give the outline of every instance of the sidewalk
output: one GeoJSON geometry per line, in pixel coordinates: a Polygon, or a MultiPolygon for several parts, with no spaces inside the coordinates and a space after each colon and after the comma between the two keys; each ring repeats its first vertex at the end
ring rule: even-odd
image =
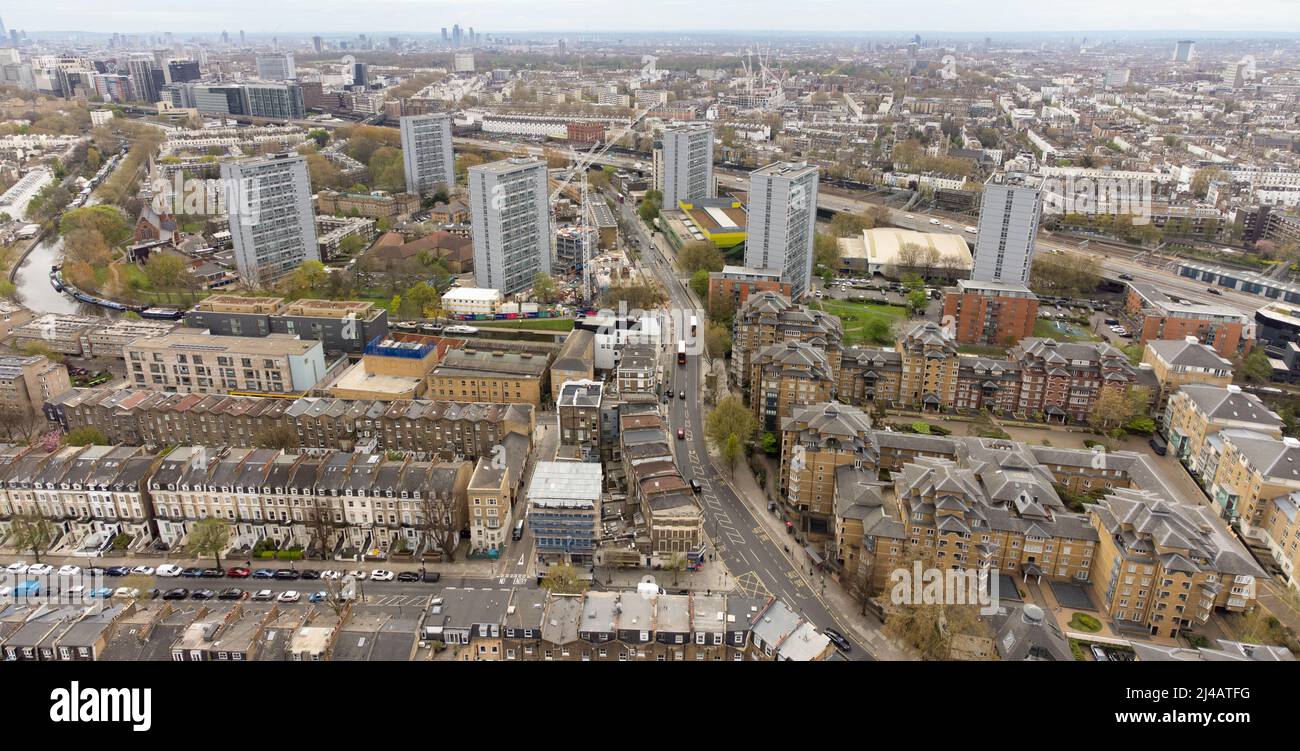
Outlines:
{"type": "MultiPolygon", "coordinates": [[[[813,577],[805,573],[813,564],[801,547],[791,546],[791,554],[787,554],[793,567],[809,587],[828,609],[837,615],[853,637],[864,644],[878,660],[903,661],[911,659],[909,651],[888,638],[882,631],[883,624],[871,616],[861,614],[863,608],[830,577],[822,575],[815,582],[813,577]]],[[[787,534],[781,521],[767,511],[767,498],[746,462],[738,462],[733,478],[723,470],[719,472],[720,480],[729,484],[737,495],[747,506],[772,540],[786,539],[787,534]]]]}
{"type": "Polygon", "coordinates": [[[672,595],[680,590],[688,590],[695,594],[721,594],[735,588],[735,581],[722,561],[714,559],[705,563],[700,571],[689,571],[675,572],[667,570],[609,568],[597,566],[595,572],[595,589],[634,589],[646,576],[653,577],[656,584],[672,595]]]}
{"type": "MultiPolygon", "coordinates": [[[[284,568],[330,570],[382,569],[396,572],[425,570],[438,572],[444,576],[457,576],[469,578],[494,578],[497,562],[490,559],[468,560],[459,555],[454,562],[422,562],[418,560],[357,561],[351,560],[296,560],[256,559],[240,556],[228,558],[223,555],[221,562],[223,568],[242,567],[280,569],[284,568]]],[[[187,567],[212,567],[215,561],[211,556],[201,557],[163,555],[157,556],[121,556],[85,557],[43,554],[40,561],[57,567],[68,564],[84,567],[141,566],[156,567],[166,562],[187,567]]],[[[33,555],[14,554],[7,548],[0,555],[0,565],[19,560],[34,564],[33,555]]]]}

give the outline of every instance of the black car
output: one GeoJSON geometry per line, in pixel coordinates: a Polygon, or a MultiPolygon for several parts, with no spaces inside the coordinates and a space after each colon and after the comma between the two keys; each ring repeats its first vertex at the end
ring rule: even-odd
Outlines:
{"type": "Polygon", "coordinates": [[[841,651],[848,652],[852,651],[852,645],[844,636],[834,629],[826,627],[823,631],[830,641],[841,651]]]}
{"type": "Polygon", "coordinates": [[[1133,276],[1126,274],[1122,273],[1118,275],[1118,279],[1125,281],[1133,281],[1133,276]]]}
{"type": "Polygon", "coordinates": [[[204,569],[197,567],[193,567],[191,568],[187,568],[182,571],[181,576],[187,578],[199,578],[203,576],[204,569]]]}
{"type": "Polygon", "coordinates": [[[422,575],[421,581],[428,583],[437,583],[440,579],[440,574],[437,572],[424,572],[422,575]]]}
{"type": "Polygon", "coordinates": [[[694,493],[702,493],[702,485],[698,479],[690,479],[690,485],[694,493]]]}
{"type": "Polygon", "coordinates": [[[226,575],[224,569],[214,568],[202,569],[201,578],[210,579],[222,578],[226,575]]]}
{"type": "Polygon", "coordinates": [[[314,569],[308,569],[301,572],[300,578],[303,580],[319,580],[321,577],[321,571],[314,569]]]}
{"type": "Polygon", "coordinates": [[[277,580],[296,580],[300,578],[300,574],[296,570],[286,569],[275,570],[273,578],[277,580]]]}
{"type": "Polygon", "coordinates": [[[190,594],[189,590],[184,588],[175,588],[169,590],[162,595],[162,599],[167,600],[182,600],[187,598],[190,594]]]}
{"type": "Polygon", "coordinates": [[[223,600],[239,600],[243,598],[244,593],[242,589],[238,588],[229,588],[224,590],[218,595],[218,599],[223,600]]]}
{"type": "Polygon", "coordinates": [[[123,577],[129,575],[130,571],[130,567],[122,566],[113,566],[105,569],[104,571],[104,575],[110,577],[123,577]]]}
{"type": "Polygon", "coordinates": [[[194,591],[191,595],[191,599],[196,600],[210,600],[216,598],[216,594],[213,590],[207,589],[194,591]]]}
{"type": "Polygon", "coordinates": [[[397,574],[396,580],[400,582],[419,582],[422,576],[417,572],[405,571],[397,574]]]}

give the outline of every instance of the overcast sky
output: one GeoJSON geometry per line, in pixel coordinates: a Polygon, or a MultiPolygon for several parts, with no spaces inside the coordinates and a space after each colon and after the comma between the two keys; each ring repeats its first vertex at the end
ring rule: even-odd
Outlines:
{"type": "Polygon", "coordinates": [[[30,31],[193,32],[330,33],[437,32],[441,26],[474,26],[478,32],[533,31],[658,31],[731,31],[754,30],[899,32],[1048,32],[1161,30],[1300,32],[1300,0],[1090,0],[1081,3],[1056,0],[919,0],[912,2],[866,0],[441,0],[34,0],[10,5],[2,17],[6,27],[30,31]]]}

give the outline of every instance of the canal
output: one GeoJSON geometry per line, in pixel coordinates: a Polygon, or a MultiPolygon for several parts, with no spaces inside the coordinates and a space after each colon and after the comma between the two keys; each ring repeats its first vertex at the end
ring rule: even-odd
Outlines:
{"type": "Polygon", "coordinates": [[[62,262],[62,240],[56,231],[47,235],[26,257],[17,270],[14,279],[19,295],[19,301],[37,314],[47,313],[100,315],[100,309],[94,306],[87,306],[54,289],[49,280],[51,266],[62,262]]]}

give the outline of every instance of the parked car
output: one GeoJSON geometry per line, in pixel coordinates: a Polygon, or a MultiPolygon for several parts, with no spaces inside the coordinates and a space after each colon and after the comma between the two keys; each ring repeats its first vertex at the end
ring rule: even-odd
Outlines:
{"type": "Polygon", "coordinates": [[[324,580],[338,580],[341,576],[340,572],[332,570],[326,570],[321,572],[320,578],[324,580]]]}
{"type": "Polygon", "coordinates": [[[224,578],[226,572],[219,568],[207,568],[202,570],[201,577],[204,578],[211,579],[224,578]]]}
{"type": "Polygon", "coordinates": [[[306,569],[301,572],[300,578],[304,580],[318,580],[322,578],[320,570],[312,569],[306,569]]]}
{"type": "Polygon", "coordinates": [[[1207,287],[1207,292],[1214,295],[1221,296],[1222,294],[1221,290],[1213,287],[1207,287]]]}
{"type": "Polygon", "coordinates": [[[114,590],[113,596],[118,598],[129,599],[134,599],[140,597],[140,591],[138,588],[128,587],[120,587],[114,590]]]}
{"type": "Polygon", "coordinates": [[[352,577],[355,580],[365,580],[367,577],[367,572],[363,570],[355,570],[344,575],[352,577]]]}
{"type": "Polygon", "coordinates": [[[227,569],[226,576],[230,578],[248,578],[251,573],[249,569],[244,567],[234,567],[227,569]]]}
{"type": "Polygon", "coordinates": [[[420,576],[419,572],[405,571],[397,574],[396,580],[400,582],[420,582],[420,576]]]}
{"type": "Polygon", "coordinates": [[[692,478],[690,481],[690,485],[694,493],[702,493],[702,485],[698,479],[692,478]]]}
{"type": "Polygon", "coordinates": [[[54,570],[51,565],[39,563],[37,564],[33,564],[28,567],[26,573],[33,576],[46,576],[52,573],[54,570]]]}
{"type": "Polygon", "coordinates": [[[105,569],[104,574],[109,577],[125,577],[131,573],[130,567],[124,566],[112,566],[105,569]]]}
{"type": "Polygon", "coordinates": [[[1133,277],[1131,275],[1124,273],[1118,274],[1118,279],[1125,281],[1133,281],[1133,277]]]}
{"type": "Polygon", "coordinates": [[[78,576],[81,572],[81,568],[78,566],[69,564],[69,565],[62,565],[58,571],[58,577],[73,577],[78,576]]]}
{"type": "Polygon", "coordinates": [[[268,589],[262,589],[254,593],[251,599],[255,601],[271,601],[275,596],[273,591],[268,589]]]}
{"type": "Polygon", "coordinates": [[[1148,444],[1156,454],[1163,456],[1167,454],[1167,444],[1165,440],[1158,435],[1154,435],[1149,439],[1148,444]]]}
{"type": "Polygon", "coordinates": [[[844,636],[834,629],[830,628],[824,628],[823,632],[837,648],[844,652],[848,652],[852,650],[852,645],[844,636]]]}
{"type": "Polygon", "coordinates": [[[224,590],[218,595],[218,599],[223,600],[240,600],[245,597],[245,593],[242,589],[232,587],[224,590]]]}
{"type": "Polygon", "coordinates": [[[322,591],[312,593],[308,598],[308,601],[312,603],[319,603],[324,601],[327,596],[326,592],[322,591]]]}
{"type": "Polygon", "coordinates": [[[173,564],[162,564],[156,568],[156,575],[163,578],[173,578],[178,577],[182,574],[184,569],[180,566],[173,564]]]}
{"type": "Polygon", "coordinates": [[[437,583],[440,579],[440,572],[434,572],[426,571],[421,574],[421,580],[425,583],[437,583]]]}
{"type": "Polygon", "coordinates": [[[26,573],[28,569],[28,565],[23,561],[15,561],[7,566],[4,570],[8,573],[18,575],[26,573]]]}
{"type": "Polygon", "coordinates": [[[301,598],[300,592],[289,590],[279,594],[276,598],[277,602],[288,603],[298,602],[301,598]]]}
{"type": "Polygon", "coordinates": [[[300,578],[300,574],[296,570],[290,569],[279,569],[274,572],[274,578],[277,580],[296,580],[300,578]]]}
{"type": "Polygon", "coordinates": [[[181,573],[181,576],[188,578],[201,578],[203,574],[204,569],[200,567],[192,567],[184,569],[181,573]]]}
{"type": "Polygon", "coordinates": [[[674,393],[673,389],[668,389],[664,392],[669,399],[673,398],[674,394],[674,393]]]}
{"type": "Polygon", "coordinates": [[[196,600],[210,600],[216,598],[216,593],[210,589],[196,590],[191,594],[191,599],[196,600]]]}
{"type": "Polygon", "coordinates": [[[188,589],[184,588],[174,588],[165,592],[162,597],[165,600],[182,600],[187,598],[190,593],[188,589]]]}
{"type": "Polygon", "coordinates": [[[370,575],[370,580],[378,582],[387,582],[392,581],[395,577],[394,572],[386,570],[373,570],[370,575]]]}
{"type": "Polygon", "coordinates": [[[275,578],[275,570],[266,568],[261,568],[252,572],[252,578],[257,579],[271,579],[275,578]]]}
{"type": "Polygon", "coordinates": [[[112,597],[114,591],[112,588],[104,587],[99,587],[91,590],[88,592],[89,597],[96,599],[108,599],[112,597]]]}

